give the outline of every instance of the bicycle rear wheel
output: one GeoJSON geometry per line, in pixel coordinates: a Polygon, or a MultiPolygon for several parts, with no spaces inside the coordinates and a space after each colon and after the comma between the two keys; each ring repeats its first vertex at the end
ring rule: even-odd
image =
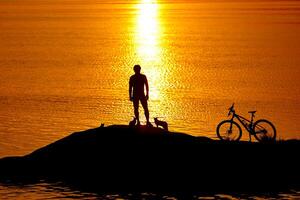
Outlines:
{"type": "Polygon", "coordinates": [[[260,142],[266,142],[275,141],[276,139],[276,131],[275,127],[270,121],[263,119],[256,121],[253,126],[254,134],[255,138],[260,142]]]}
{"type": "Polygon", "coordinates": [[[235,141],[239,141],[242,135],[242,130],[240,126],[235,122],[231,120],[224,120],[218,124],[216,132],[217,132],[217,136],[218,136],[220,140],[235,141]]]}

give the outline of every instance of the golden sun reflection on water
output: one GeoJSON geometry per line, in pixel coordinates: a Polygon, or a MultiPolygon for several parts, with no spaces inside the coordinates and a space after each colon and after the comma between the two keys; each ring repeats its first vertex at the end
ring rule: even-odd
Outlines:
{"type": "Polygon", "coordinates": [[[158,59],[159,59],[160,48],[159,45],[159,36],[158,11],[158,5],[155,0],[144,0],[138,5],[137,28],[136,32],[137,34],[136,36],[137,50],[138,55],[142,60],[147,61],[154,61],[158,59]]]}
{"type": "Polygon", "coordinates": [[[160,39],[160,35],[159,16],[159,6],[155,0],[142,0],[142,2],[137,5],[138,12],[136,22],[136,32],[135,39],[137,56],[139,61],[142,66],[142,70],[148,78],[150,90],[150,100],[157,100],[160,98],[160,94],[158,88],[159,83],[163,82],[162,77],[160,71],[161,58],[160,56],[161,52],[160,39]]]}
{"type": "MultiPolygon", "coordinates": [[[[133,116],[133,107],[128,98],[128,81],[134,64],[141,64],[143,73],[148,77],[150,89],[149,107],[151,120],[155,117],[161,117],[168,122],[170,130],[215,138],[215,126],[225,118],[227,107],[234,101],[240,114],[248,116],[246,111],[254,109],[258,111],[258,117],[266,118],[275,124],[279,137],[284,139],[299,138],[299,129],[300,87],[299,77],[300,71],[299,42],[300,28],[299,23],[300,13],[296,12],[300,7],[300,3],[288,0],[279,2],[267,1],[261,3],[220,1],[216,2],[200,1],[196,3],[150,0],[140,0],[136,3],[121,1],[62,1],[58,4],[50,0],[41,1],[30,0],[26,1],[0,1],[0,44],[0,106],[0,157],[22,155],[55,141],[73,132],[99,126],[101,122],[106,125],[127,123],[133,116]]],[[[140,117],[145,119],[140,105],[140,117]]]]}

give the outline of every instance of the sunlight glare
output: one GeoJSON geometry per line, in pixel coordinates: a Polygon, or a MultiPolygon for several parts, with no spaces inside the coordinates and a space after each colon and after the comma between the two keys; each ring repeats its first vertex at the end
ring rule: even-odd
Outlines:
{"type": "Polygon", "coordinates": [[[160,33],[159,18],[158,13],[159,15],[158,5],[156,0],[141,0],[141,3],[137,5],[138,12],[137,17],[136,34],[135,39],[137,46],[136,50],[138,58],[140,64],[142,64],[142,69],[148,77],[150,90],[150,100],[156,100],[161,99],[158,88],[159,84],[162,82],[161,77],[161,71],[160,66],[161,60],[160,33]]]}
{"type": "Polygon", "coordinates": [[[138,5],[139,13],[138,12],[137,33],[137,39],[138,49],[137,47],[138,54],[142,60],[149,61],[158,59],[159,49],[158,35],[159,35],[158,15],[158,6],[155,2],[155,0],[143,0],[143,2],[142,3],[138,5]]]}

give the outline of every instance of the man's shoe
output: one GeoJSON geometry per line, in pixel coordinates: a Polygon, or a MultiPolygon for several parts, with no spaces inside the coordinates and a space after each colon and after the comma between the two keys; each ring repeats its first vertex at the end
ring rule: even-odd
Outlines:
{"type": "Polygon", "coordinates": [[[153,125],[149,122],[148,121],[146,125],[149,127],[153,127],[153,125]]]}
{"type": "Polygon", "coordinates": [[[136,125],[136,126],[140,126],[140,122],[138,121],[136,125]]]}

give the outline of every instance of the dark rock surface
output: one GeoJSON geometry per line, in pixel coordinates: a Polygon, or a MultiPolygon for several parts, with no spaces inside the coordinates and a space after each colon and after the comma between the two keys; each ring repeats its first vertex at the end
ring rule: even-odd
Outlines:
{"type": "Polygon", "coordinates": [[[205,137],[196,137],[181,133],[167,132],[159,128],[139,127],[130,127],[123,125],[114,125],[103,127],[75,133],[35,151],[28,155],[21,157],[9,157],[0,159],[0,182],[27,180],[61,180],[82,187],[104,191],[199,191],[275,191],[300,187],[300,169],[299,158],[300,142],[296,140],[283,141],[274,143],[225,142],[213,140],[205,137]]]}

